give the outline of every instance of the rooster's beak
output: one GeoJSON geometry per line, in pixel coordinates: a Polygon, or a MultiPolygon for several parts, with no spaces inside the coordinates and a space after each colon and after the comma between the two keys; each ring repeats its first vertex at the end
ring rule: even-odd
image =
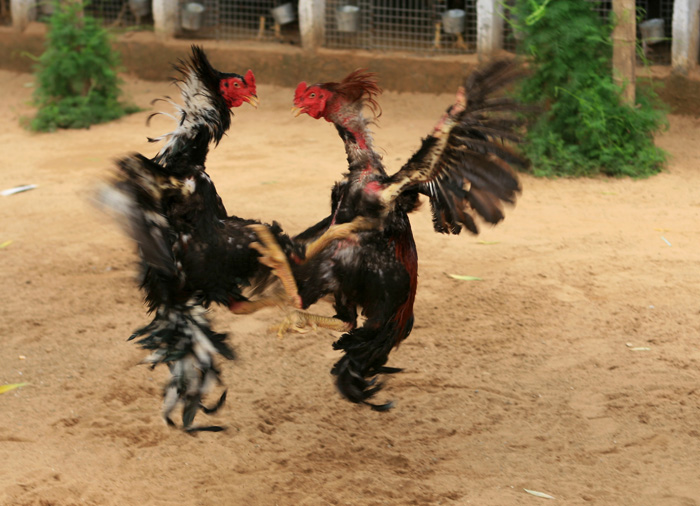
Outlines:
{"type": "Polygon", "coordinates": [[[291,110],[295,117],[297,117],[303,113],[303,108],[295,106],[293,106],[291,110]]]}
{"type": "Polygon", "coordinates": [[[259,104],[259,100],[257,96],[255,95],[250,95],[248,96],[243,98],[256,109],[257,109],[259,104]]]}

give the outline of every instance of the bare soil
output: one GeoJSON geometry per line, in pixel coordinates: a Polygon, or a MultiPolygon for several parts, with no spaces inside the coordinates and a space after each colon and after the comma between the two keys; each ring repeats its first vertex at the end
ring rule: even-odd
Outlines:
{"type": "MultiPolygon", "coordinates": [[[[337,356],[330,345],[338,336],[324,330],[279,339],[268,330],[283,314],[272,309],[245,317],[214,309],[215,329],[229,332],[240,359],[220,364],[229,390],[227,406],[208,421],[228,426],[227,432],[190,435],[165,427],[159,414],[161,388],[168,371],[137,364],[146,354],[125,338],[148,319],[135,281],[135,247],[88,201],[96,184],[108,174],[113,158],[133,150],[152,155],[157,148],[144,140],[172,127],[164,117],[145,127],[147,111],[87,130],[33,135],[20,127],[19,117],[30,114],[31,75],[0,71],[2,164],[0,190],[23,184],[38,184],[35,190],[0,198],[0,337],[0,384],[25,382],[29,385],[0,395],[0,504],[16,506],[133,505],[460,505],[501,506],[546,504],[550,500],[530,495],[525,489],[548,493],[560,504],[687,506],[700,504],[700,226],[700,120],[692,116],[670,116],[670,129],[657,138],[671,156],[666,172],[646,180],[619,179],[543,180],[522,176],[524,194],[502,224],[477,236],[443,237],[433,232],[427,207],[412,215],[420,262],[415,329],[407,341],[391,355],[389,364],[405,370],[389,378],[379,400],[394,399],[397,407],[383,414],[347,402],[336,393],[329,371],[337,356]],[[477,276],[481,281],[458,281],[448,274],[477,276]]],[[[280,222],[292,234],[328,213],[330,187],[345,169],[343,146],[330,124],[288,114],[293,89],[260,85],[261,107],[237,109],[231,134],[210,155],[208,168],[230,213],[280,222]]],[[[452,99],[451,95],[384,93],[376,139],[390,171],[397,170],[452,99]]],[[[127,79],[127,97],[147,110],[154,97],[176,93],[169,84],[127,79]]]]}

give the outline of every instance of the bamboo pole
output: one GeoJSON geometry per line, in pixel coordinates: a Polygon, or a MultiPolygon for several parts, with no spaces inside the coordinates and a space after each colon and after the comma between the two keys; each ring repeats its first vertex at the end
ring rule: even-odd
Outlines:
{"type": "Polygon", "coordinates": [[[636,40],[636,0],[613,0],[613,11],[615,16],[616,24],[612,34],[613,44],[613,78],[615,83],[623,87],[623,100],[633,106],[635,102],[635,92],[636,40]]]}

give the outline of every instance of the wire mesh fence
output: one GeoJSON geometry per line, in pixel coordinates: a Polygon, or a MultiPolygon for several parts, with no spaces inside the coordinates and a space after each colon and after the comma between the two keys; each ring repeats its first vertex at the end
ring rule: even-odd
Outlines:
{"type": "Polygon", "coordinates": [[[276,41],[299,44],[299,35],[297,15],[298,7],[296,2],[280,0],[180,0],[181,37],[192,38],[209,38],[231,40],[276,41]]]}
{"type": "Polygon", "coordinates": [[[650,63],[666,65],[671,63],[672,26],[673,14],[673,0],[648,0],[645,3],[645,12],[644,21],[638,25],[638,30],[642,30],[647,33],[637,33],[641,36],[643,49],[645,56],[650,63]],[[653,20],[663,20],[662,27],[658,30],[661,40],[657,37],[646,38],[650,33],[648,30],[654,31],[654,22],[659,29],[659,21],[651,21],[653,20]],[[644,30],[646,24],[647,30],[644,30]]]}
{"type": "MultiPolygon", "coordinates": [[[[476,52],[477,29],[476,0],[326,0],[325,48],[403,51],[424,54],[463,54],[476,52]]],[[[277,41],[298,45],[300,41],[297,13],[297,0],[179,0],[180,37],[237,40],[277,41]]],[[[671,44],[673,9],[673,0],[636,0],[638,19],[638,36],[647,60],[656,64],[669,64],[671,59],[671,44]],[[657,32],[651,39],[643,34],[652,19],[657,32]]],[[[141,25],[152,25],[151,0],[91,0],[85,8],[88,13],[103,20],[106,25],[114,27],[133,27],[141,25]]],[[[517,0],[504,0],[503,48],[510,51],[516,51],[517,35],[512,28],[512,15],[510,7],[517,0]]],[[[612,0],[588,0],[603,19],[608,19],[612,12],[612,0]]],[[[0,0],[0,25],[11,24],[10,0],[0,0]]],[[[45,19],[52,11],[50,0],[38,0],[38,19],[45,19]]]]}
{"type": "Polygon", "coordinates": [[[326,47],[343,49],[396,50],[423,53],[456,54],[476,52],[476,0],[328,0],[326,4],[326,47]]]}
{"type": "Polygon", "coordinates": [[[4,26],[11,25],[12,23],[11,11],[10,4],[10,0],[0,0],[0,26],[4,26]]]}
{"type": "MultiPolygon", "coordinates": [[[[103,21],[105,25],[116,27],[132,27],[142,25],[152,25],[153,23],[150,0],[93,0],[85,5],[85,12],[103,21]]],[[[51,13],[53,9],[50,3],[46,3],[41,8],[47,15],[51,13]]]]}

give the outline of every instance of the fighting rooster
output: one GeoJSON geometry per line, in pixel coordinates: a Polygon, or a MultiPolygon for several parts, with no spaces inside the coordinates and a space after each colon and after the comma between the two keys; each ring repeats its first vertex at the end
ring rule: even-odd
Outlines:
{"type": "MultiPolygon", "coordinates": [[[[354,227],[358,235],[335,241],[311,259],[291,264],[304,309],[329,293],[334,296],[335,319],[342,321],[350,328],[333,346],[345,353],[332,369],[339,391],[352,402],[369,404],[375,410],[388,410],[393,403],[373,404],[368,401],[382,386],[376,383],[376,374],[399,371],[385,366],[390,350],[408,337],[413,325],[413,308],[417,285],[417,254],[408,215],[417,206],[419,193],[430,199],[435,231],[458,235],[463,227],[477,234],[476,216],[493,225],[503,219],[502,203],[513,203],[520,190],[518,178],[508,164],[525,165],[525,161],[501,140],[517,141],[516,102],[502,94],[503,88],[521,76],[521,70],[511,62],[499,61],[473,72],[458,93],[456,102],[445,113],[422,145],[401,170],[391,176],[386,173],[379,154],[374,150],[368,126],[371,120],[363,116],[363,107],[367,105],[374,114],[379,110],[376,98],[380,92],[373,74],[362,71],[353,72],[339,83],[298,84],[293,102],[298,115],[302,113],[334,123],[345,146],[350,171],[332,188],[331,215],[294,239],[300,242],[312,239],[333,225],[350,223],[360,217],[366,221],[354,227]],[[357,326],[358,307],[365,319],[361,326],[357,326]]],[[[304,313],[295,315],[299,324],[307,323],[304,313]]]]}
{"type": "MultiPolygon", "coordinates": [[[[152,141],[166,141],[152,160],[138,154],[127,156],[117,162],[117,172],[113,180],[99,191],[98,201],[116,213],[139,248],[141,263],[141,285],[149,310],[155,314],[152,322],[134,333],[130,339],[139,338],[139,345],[153,352],[143,361],[152,364],[167,363],[171,377],[164,391],[163,417],[172,427],[171,413],[179,402],[183,403],[182,423],[185,430],[221,430],[217,426],[193,428],[192,423],[199,408],[208,413],[215,411],[224,403],[225,392],[213,408],[202,406],[202,397],[211,383],[220,381],[215,359],[216,353],[233,360],[235,354],[226,341],[226,335],[212,331],[205,309],[213,302],[244,312],[250,312],[249,303],[256,308],[287,299],[278,293],[260,302],[250,302],[244,293],[245,287],[270,287],[271,269],[259,262],[259,253],[251,246],[259,240],[250,225],[258,224],[263,232],[278,241],[288,256],[304,257],[303,249],[295,251],[294,246],[277,224],[269,225],[228,215],[212,181],[205,170],[205,162],[210,144],[217,144],[231,125],[231,109],[244,103],[257,104],[255,80],[251,70],[244,75],[221,73],[213,68],[201,48],[193,45],[191,57],[175,66],[181,77],[175,81],[181,91],[183,106],[167,99],[178,111],[176,130],[152,141]]],[[[283,286],[292,298],[297,294],[293,280],[283,286]]]]}

